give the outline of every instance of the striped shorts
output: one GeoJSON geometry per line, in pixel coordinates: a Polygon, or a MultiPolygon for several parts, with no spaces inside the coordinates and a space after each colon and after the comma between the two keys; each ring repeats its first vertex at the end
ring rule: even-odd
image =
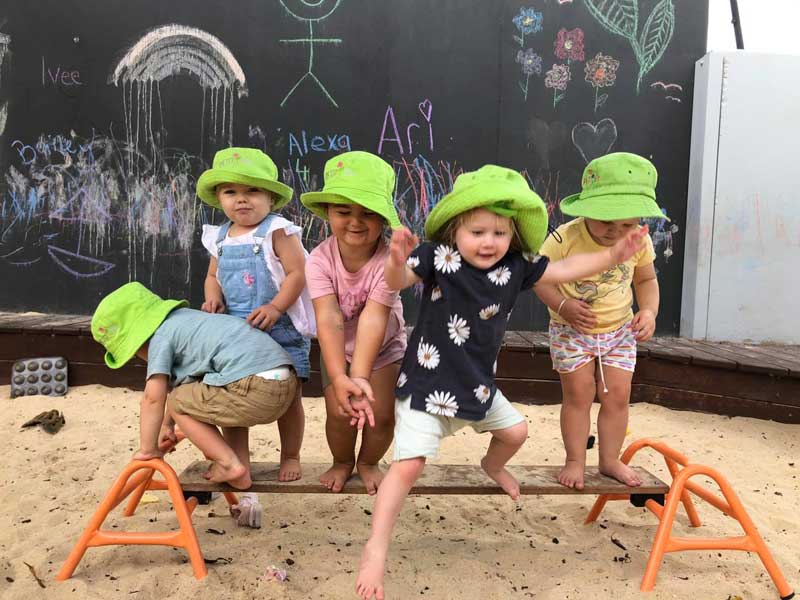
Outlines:
{"type": "Polygon", "coordinates": [[[549,326],[550,352],[554,370],[560,373],[571,373],[597,358],[601,361],[603,367],[610,366],[633,372],[636,364],[637,345],[630,321],[614,331],[595,334],[584,334],[580,333],[568,325],[551,321],[549,326]]]}

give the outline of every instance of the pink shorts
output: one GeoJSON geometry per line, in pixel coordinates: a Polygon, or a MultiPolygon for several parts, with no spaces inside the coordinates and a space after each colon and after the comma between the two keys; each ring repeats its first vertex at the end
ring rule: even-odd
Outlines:
{"type": "Polygon", "coordinates": [[[549,328],[550,352],[553,364],[553,369],[560,373],[570,373],[599,357],[603,367],[610,366],[633,372],[636,364],[637,345],[630,321],[616,330],[604,333],[594,334],[584,334],[580,333],[568,325],[551,321],[549,328]]]}

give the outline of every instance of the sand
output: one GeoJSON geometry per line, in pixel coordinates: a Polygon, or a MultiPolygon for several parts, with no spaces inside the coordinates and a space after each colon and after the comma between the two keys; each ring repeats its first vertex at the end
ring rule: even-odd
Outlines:
{"type": "MultiPolygon", "coordinates": [[[[262,530],[240,528],[230,519],[223,498],[196,509],[193,520],[206,559],[230,559],[230,564],[210,564],[208,578],[196,582],[183,550],[154,546],[90,548],[70,581],[55,582],[56,574],[97,505],[138,444],[138,392],[90,385],[71,389],[67,398],[28,397],[9,401],[9,387],[0,387],[4,408],[0,434],[5,457],[0,466],[0,595],[4,598],[216,598],[352,599],[359,554],[369,531],[372,498],[365,496],[307,495],[261,495],[265,510],[262,530]],[[50,407],[63,410],[67,426],[53,436],[37,428],[22,430],[20,424],[50,407]],[[265,580],[270,564],[288,570],[287,582],[265,580]],[[46,588],[40,587],[25,563],[33,567],[46,588]]],[[[386,577],[387,598],[472,599],[512,598],[571,599],[685,598],[722,600],[777,598],[777,592],[755,554],[705,551],[668,555],[662,565],[654,592],[645,596],[638,591],[657,523],[650,511],[621,502],[610,503],[597,524],[581,525],[594,499],[587,496],[524,497],[518,506],[503,496],[410,497],[399,519],[386,577]],[[628,554],[611,541],[613,536],[625,545],[628,554]]],[[[694,461],[717,467],[732,483],[792,586],[800,583],[800,543],[798,426],[677,411],[640,403],[632,407],[630,439],[654,436],[689,455],[694,461]]],[[[513,461],[520,464],[558,464],[562,456],[557,407],[519,406],[529,420],[530,440],[513,461]]],[[[166,492],[154,492],[160,501],[141,506],[133,518],[123,518],[117,508],[104,527],[153,531],[177,526],[166,492]]],[[[330,460],[324,436],[324,406],[320,398],[306,398],[307,427],[302,459],[313,463],[330,460]]],[[[478,464],[488,438],[464,431],[444,442],[439,463],[478,464]]],[[[702,529],[691,529],[682,510],[676,522],[676,535],[739,535],[739,525],[701,501],[702,529]]],[[[277,430],[272,425],[253,429],[251,443],[255,460],[278,460],[277,430]]],[[[201,456],[196,449],[186,442],[168,459],[177,471],[201,456]]],[[[668,481],[663,461],[649,454],[637,462],[668,481]]],[[[596,449],[588,457],[596,462],[596,449]]]]}

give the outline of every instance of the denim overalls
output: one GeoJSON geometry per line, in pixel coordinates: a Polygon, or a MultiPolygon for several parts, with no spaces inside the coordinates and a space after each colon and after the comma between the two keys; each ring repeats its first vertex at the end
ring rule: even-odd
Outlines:
{"type": "MultiPolygon", "coordinates": [[[[258,307],[271,301],[276,295],[278,290],[267,267],[264,255],[263,241],[269,230],[269,226],[274,215],[270,214],[259,224],[254,233],[254,244],[222,245],[230,229],[231,221],[220,227],[216,245],[218,253],[217,275],[224,295],[228,313],[234,316],[245,318],[258,307]]],[[[310,364],[309,360],[310,340],[300,335],[293,325],[289,316],[285,312],[267,332],[292,358],[297,376],[302,379],[308,379],[310,375],[310,364]]]]}

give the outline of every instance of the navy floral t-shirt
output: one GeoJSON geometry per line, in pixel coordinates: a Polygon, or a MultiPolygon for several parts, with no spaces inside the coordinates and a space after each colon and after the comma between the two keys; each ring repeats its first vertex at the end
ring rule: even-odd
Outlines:
{"type": "Polygon", "coordinates": [[[511,311],[520,292],[533,286],[544,272],[548,263],[547,257],[510,251],[490,269],[479,269],[466,262],[456,249],[446,244],[425,242],[413,251],[407,262],[424,284],[417,323],[409,341],[396,388],[396,398],[411,398],[410,408],[439,415],[476,421],[484,418],[491,405],[496,389],[494,378],[495,365],[511,311]]]}

